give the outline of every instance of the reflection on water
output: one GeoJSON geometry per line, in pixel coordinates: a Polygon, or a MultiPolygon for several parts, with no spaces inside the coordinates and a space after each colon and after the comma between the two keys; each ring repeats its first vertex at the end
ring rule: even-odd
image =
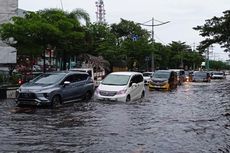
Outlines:
{"type": "Polygon", "coordinates": [[[225,153],[230,152],[230,80],[216,80],[209,83],[187,83],[170,92],[152,91],[147,91],[145,99],[128,103],[114,102],[97,102],[93,101],[86,103],[80,102],[73,104],[66,105],[57,109],[41,108],[16,108],[12,100],[4,101],[0,103],[0,141],[1,143],[0,148],[1,152],[64,152],[115,153],[119,152],[126,153],[183,153],[181,152],[204,153],[216,152],[225,153]]]}

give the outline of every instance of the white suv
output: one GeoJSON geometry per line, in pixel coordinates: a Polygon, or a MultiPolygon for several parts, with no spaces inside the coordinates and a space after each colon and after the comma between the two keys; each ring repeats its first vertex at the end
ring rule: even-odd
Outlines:
{"type": "Polygon", "coordinates": [[[145,92],[144,81],[142,73],[136,72],[113,72],[106,76],[106,77],[101,83],[96,90],[95,94],[95,98],[99,100],[112,101],[119,101],[126,102],[137,99],[142,98],[145,96],[145,92]]]}

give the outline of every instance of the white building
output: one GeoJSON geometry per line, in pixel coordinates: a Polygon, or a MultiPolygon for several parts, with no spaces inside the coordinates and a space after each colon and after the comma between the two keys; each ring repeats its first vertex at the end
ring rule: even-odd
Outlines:
{"type": "MultiPolygon", "coordinates": [[[[7,22],[12,18],[10,17],[16,16],[18,13],[18,0],[0,0],[0,24],[7,22]]],[[[16,52],[15,48],[11,47],[10,47],[5,44],[0,40],[0,65],[8,64],[12,64],[16,63],[16,52]]]]}

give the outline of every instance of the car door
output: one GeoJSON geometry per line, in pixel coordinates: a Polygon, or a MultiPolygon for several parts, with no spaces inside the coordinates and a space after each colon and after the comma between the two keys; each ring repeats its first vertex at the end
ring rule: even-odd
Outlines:
{"type": "Polygon", "coordinates": [[[138,86],[137,93],[137,97],[135,98],[141,98],[142,92],[144,88],[144,83],[143,76],[140,74],[138,74],[137,77],[137,82],[138,86]]]}
{"type": "Polygon", "coordinates": [[[86,81],[89,76],[88,74],[76,74],[75,76],[75,80],[74,84],[73,88],[74,86],[74,91],[73,95],[74,93],[74,98],[78,98],[82,96],[86,93],[86,81]]]}
{"type": "Polygon", "coordinates": [[[72,74],[70,75],[69,75],[62,81],[61,85],[63,86],[62,89],[62,97],[63,101],[67,101],[73,99],[74,95],[73,94],[74,84],[73,86],[74,80],[74,75],[72,74]],[[65,85],[64,86],[64,82],[66,82],[66,81],[70,82],[69,84],[65,85]]]}
{"type": "Polygon", "coordinates": [[[137,99],[137,96],[139,95],[137,95],[139,91],[138,76],[137,75],[133,75],[130,81],[129,88],[129,93],[131,97],[131,100],[137,99]]]}

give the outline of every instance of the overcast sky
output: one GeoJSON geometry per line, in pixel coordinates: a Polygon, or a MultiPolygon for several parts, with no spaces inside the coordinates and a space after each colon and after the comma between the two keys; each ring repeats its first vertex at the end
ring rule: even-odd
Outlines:
{"type": "MultiPolygon", "coordinates": [[[[223,11],[230,9],[230,0],[103,0],[104,2],[106,13],[106,22],[110,24],[120,22],[120,18],[140,23],[143,23],[153,18],[163,22],[170,21],[170,23],[160,26],[154,28],[154,37],[156,41],[165,44],[171,43],[173,41],[180,41],[185,42],[193,47],[199,44],[199,42],[204,39],[199,36],[199,32],[192,29],[192,28],[198,25],[203,25],[206,19],[210,19],[215,16],[223,16],[223,11]]],[[[96,22],[96,8],[95,4],[96,0],[62,0],[63,7],[65,11],[71,11],[76,8],[80,8],[85,10],[90,16],[92,22],[96,22]]],[[[19,8],[27,10],[34,11],[40,10],[46,8],[61,8],[61,0],[38,0],[34,1],[28,0],[19,0],[19,8]]],[[[227,54],[224,54],[219,47],[214,47],[214,53],[209,57],[222,60],[228,59],[227,54]]],[[[150,30],[152,29],[146,27],[142,27],[150,30]]],[[[156,25],[159,22],[155,21],[156,25]]]]}

